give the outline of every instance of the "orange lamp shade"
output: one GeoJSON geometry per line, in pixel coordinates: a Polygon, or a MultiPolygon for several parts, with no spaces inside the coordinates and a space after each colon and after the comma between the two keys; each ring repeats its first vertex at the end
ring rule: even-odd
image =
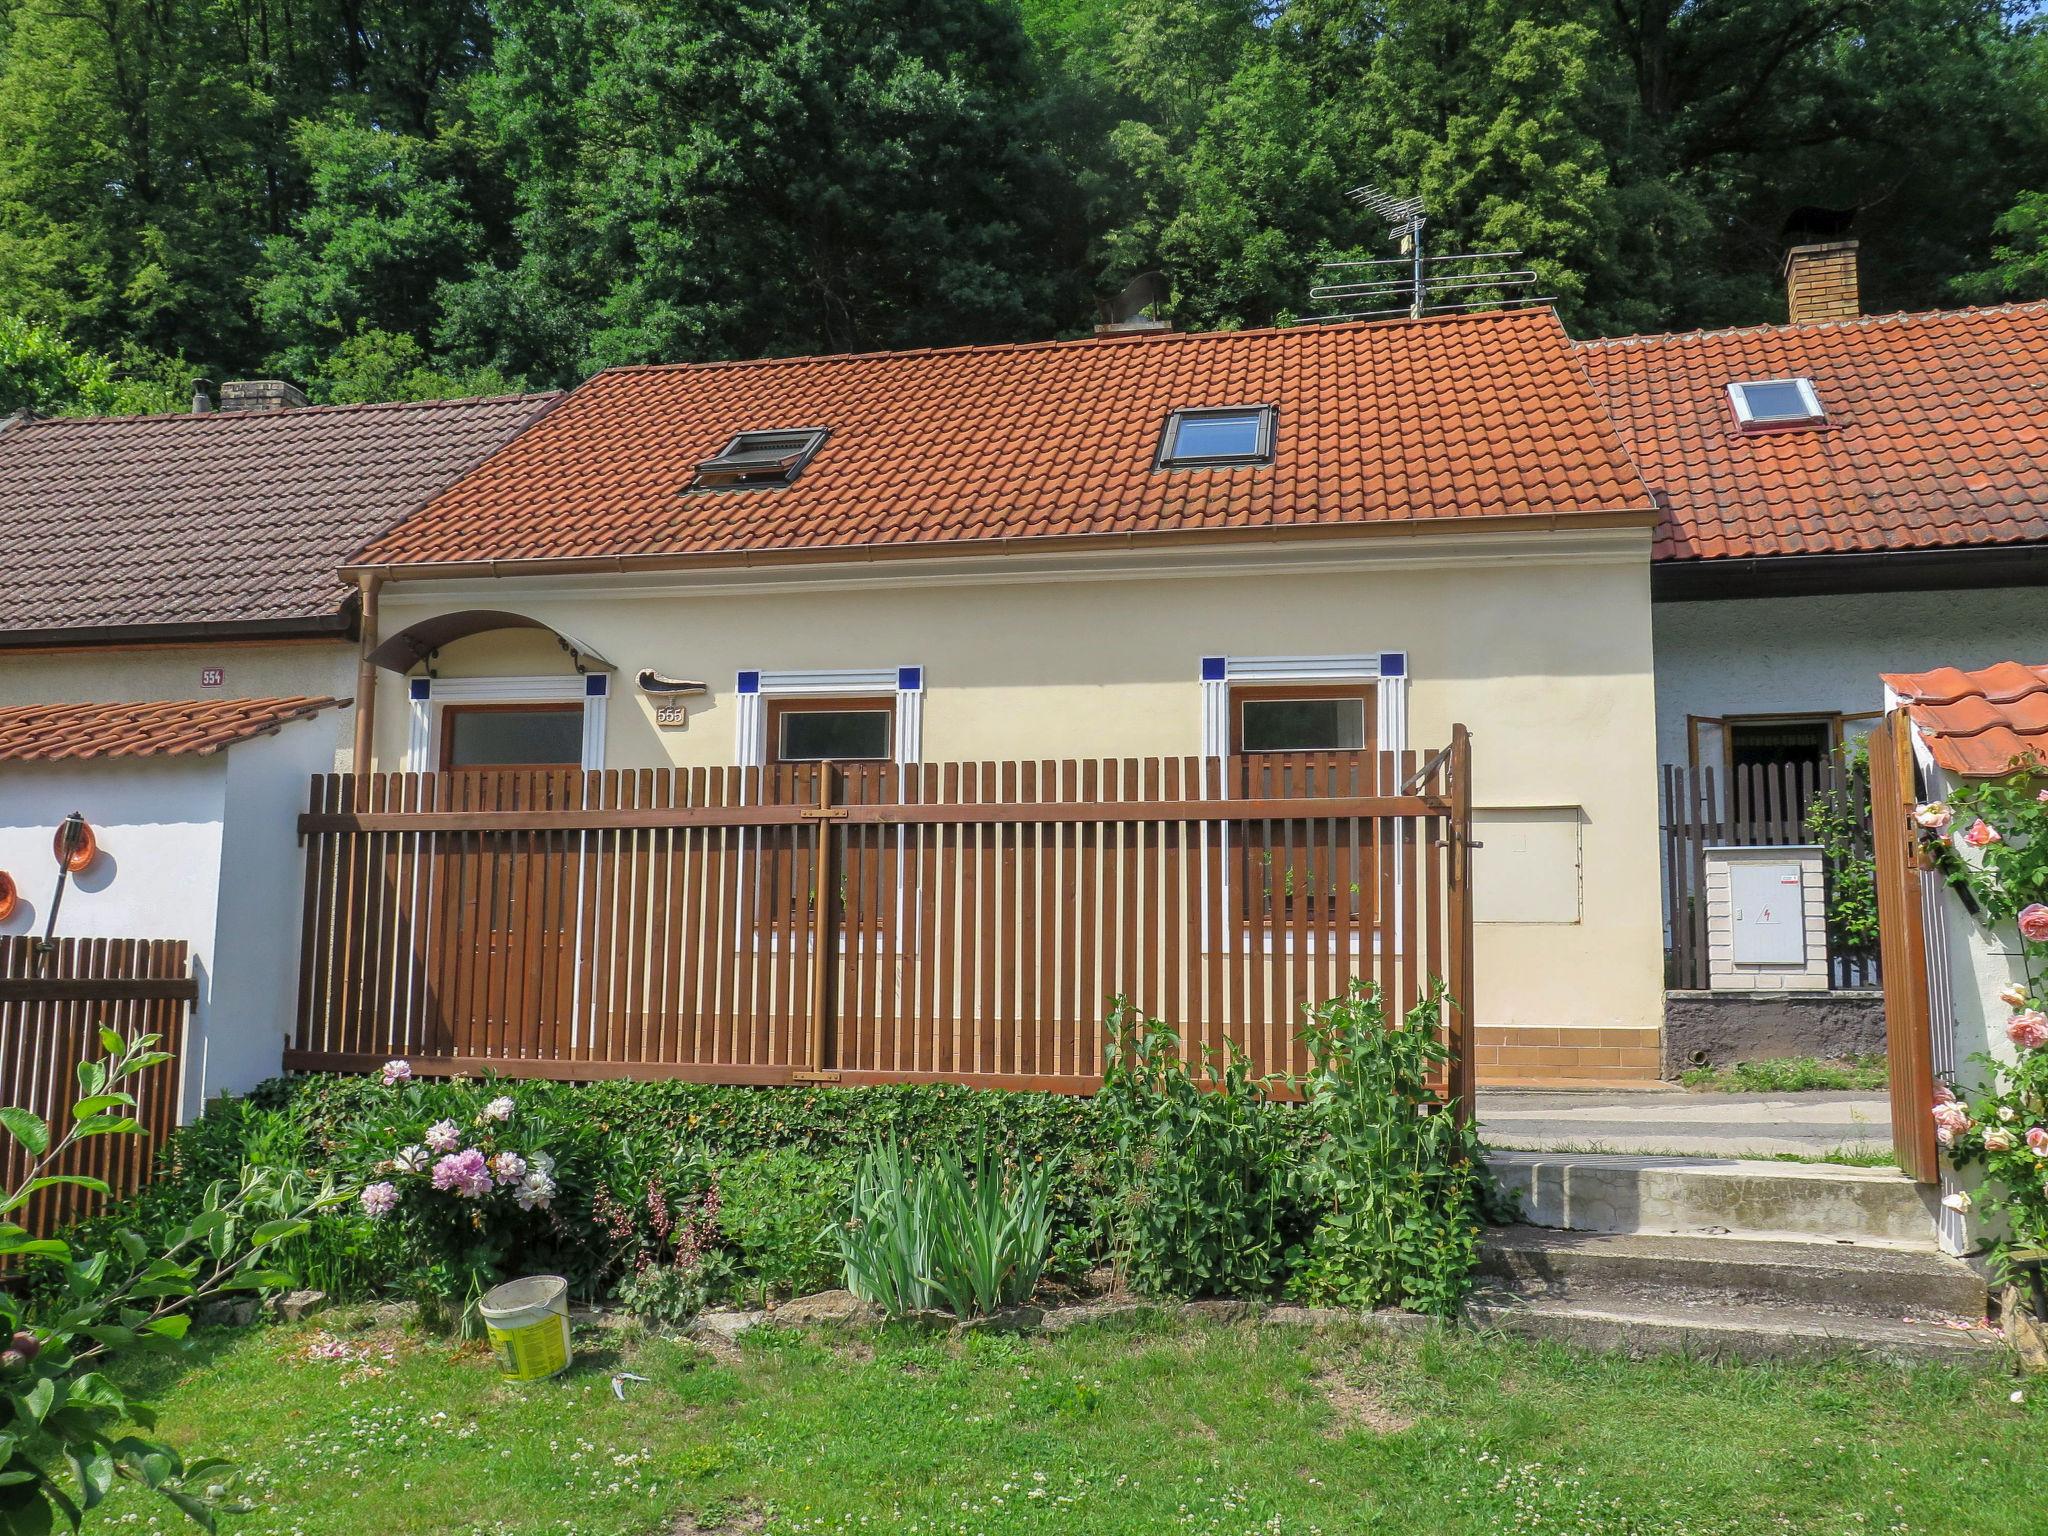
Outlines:
{"type": "Polygon", "coordinates": [[[0,922],[4,922],[13,916],[19,904],[18,888],[12,875],[0,870],[0,922]]]}
{"type": "Polygon", "coordinates": [[[53,838],[53,852],[58,864],[73,873],[79,873],[91,865],[97,853],[96,837],[90,824],[81,819],[73,823],[69,819],[60,824],[53,838]],[[67,857],[67,831],[70,835],[67,857]]]}

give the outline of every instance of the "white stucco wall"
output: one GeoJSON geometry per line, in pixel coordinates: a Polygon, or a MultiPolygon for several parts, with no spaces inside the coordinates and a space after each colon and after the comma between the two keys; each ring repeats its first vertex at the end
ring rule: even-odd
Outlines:
{"type": "MultiPolygon", "coordinates": [[[[0,648],[0,705],[61,702],[111,702],[218,697],[352,697],[355,687],[357,650],[352,640],[185,645],[16,652],[0,648]],[[201,686],[203,671],[220,668],[224,681],[217,687],[201,686]]],[[[327,744],[331,768],[347,769],[351,746],[352,712],[330,710],[292,728],[317,735],[327,744]]]]}
{"type": "Polygon", "coordinates": [[[1904,593],[1657,603],[1653,609],[1658,762],[1687,762],[1686,716],[1878,711],[1884,705],[1880,672],[1980,666],[2001,660],[2048,661],[2048,592],[2014,587],[1973,592],[1904,593]]]}
{"type": "Polygon", "coordinates": [[[184,1065],[183,1117],[189,1118],[222,1092],[241,1092],[278,1072],[295,993],[302,860],[294,825],[311,774],[328,768],[332,743],[315,719],[206,757],[109,760],[57,765],[9,764],[0,769],[0,867],[17,878],[23,900],[0,934],[42,933],[57,875],[51,840],[58,822],[76,810],[95,828],[100,853],[93,865],[70,881],[57,914],[57,936],[186,940],[199,988],[184,1065]]]}

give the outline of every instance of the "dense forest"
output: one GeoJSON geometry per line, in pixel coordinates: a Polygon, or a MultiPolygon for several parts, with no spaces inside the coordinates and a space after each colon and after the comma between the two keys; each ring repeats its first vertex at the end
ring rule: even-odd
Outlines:
{"type": "Polygon", "coordinates": [[[191,378],[280,374],[336,402],[552,385],[613,364],[1085,334],[1100,300],[1147,270],[1165,275],[1168,317],[1186,328],[1267,324],[1307,313],[1317,260],[1391,254],[1383,226],[1344,197],[1365,181],[1424,198],[1438,249],[1520,247],[1579,335],[1782,318],[1777,262],[1788,237],[1847,229],[1862,241],[1867,308],[1927,307],[2048,293],[2048,44],[2031,6],[1984,0],[271,0],[0,0],[0,409],[162,409],[183,403],[191,378]]]}

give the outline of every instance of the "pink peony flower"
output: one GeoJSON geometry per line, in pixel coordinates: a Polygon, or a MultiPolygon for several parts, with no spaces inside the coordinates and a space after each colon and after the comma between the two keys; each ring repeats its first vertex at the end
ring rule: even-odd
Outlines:
{"type": "Polygon", "coordinates": [[[1983,1145],[1987,1151],[2001,1152],[2013,1150],[2017,1143],[2017,1139],[2011,1131],[1999,1126],[1984,1132],[1983,1145]]]}
{"type": "Polygon", "coordinates": [[[499,1153],[492,1159],[490,1164],[493,1175],[500,1186],[514,1185],[523,1179],[527,1171],[527,1161],[517,1153],[508,1150],[499,1153]]]}
{"type": "Polygon", "coordinates": [[[396,1186],[388,1182],[376,1182],[364,1188],[360,1196],[360,1203],[366,1215],[373,1220],[380,1220],[389,1214],[399,1203],[399,1194],[396,1186]]]}
{"type": "Polygon", "coordinates": [[[442,1153],[453,1152],[460,1144],[461,1131],[454,1121],[444,1119],[431,1126],[426,1132],[424,1138],[427,1146],[433,1151],[442,1153]]]}
{"type": "Polygon", "coordinates": [[[2029,1009],[2014,1014],[2008,1022],[2006,1031],[2011,1042],[2020,1049],[2033,1050],[2048,1045],[2048,1017],[2037,1010],[2029,1009]]]}
{"type": "Polygon", "coordinates": [[[520,1182],[514,1194],[515,1203],[524,1211],[547,1207],[556,1192],[556,1186],[550,1177],[536,1169],[527,1173],[520,1182]]]}
{"type": "Polygon", "coordinates": [[[386,1062],[381,1070],[384,1086],[389,1087],[412,1080],[413,1073],[409,1063],[402,1059],[394,1059],[386,1062]]]}
{"type": "Polygon", "coordinates": [[[504,1122],[511,1120],[515,1107],[515,1102],[510,1096],[500,1096],[489,1102],[481,1112],[481,1118],[485,1120],[504,1122]]]}
{"type": "Polygon", "coordinates": [[[434,1168],[432,1182],[437,1190],[450,1191],[464,1198],[478,1199],[489,1193],[493,1186],[489,1167],[481,1151],[471,1148],[441,1158],[434,1168]]]}
{"type": "Polygon", "coordinates": [[[2002,841],[2001,834],[1981,818],[1977,818],[1961,835],[1961,841],[1974,848],[1982,848],[2002,841]]]}
{"type": "Polygon", "coordinates": [[[409,1174],[424,1173],[430,1165],[431,1155],[425,1147],[417,1145],[410,1145],[400,1149],[393,1160],[393,1166],[396,1171],[409,1174]]]}
{"type": "Polygon", "coordinates": [[[2031,942],[2039,943],[2048,942],[2048,905],[2037,903],[2024,907],[2018,915],[2017,924],[2022,937],[2031,942]]]}
{"type": "Polygon", "coordinates": [[[2036,1125],[2027,1131],[2025,1137],[2028,1147],[2037,1158],[2048,1158],[2048,1127],[2036,1125]]]}
{"type": "Polygon", "coordinates": [[[1937,801],[1918,806],[1914,812],[1914,818],[1918,825],[1927,830],[1939,832],[1945,829],[1953,820],[1953,813],[1945,803],[1937,801]]]}

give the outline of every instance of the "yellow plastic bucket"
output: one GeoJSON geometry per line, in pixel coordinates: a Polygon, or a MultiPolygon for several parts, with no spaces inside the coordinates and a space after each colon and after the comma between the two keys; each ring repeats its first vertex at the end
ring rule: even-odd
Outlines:
{"type": "Polygon", "coordinates": [[[571,1358],[566,1279],[554,1276],[536,1276],[504,1283],[484,1295],[478,1305],[491,1343],[497,1354],[502,1379],[516,1384],[549,1378],[566,1368],[571,1358]]]}

